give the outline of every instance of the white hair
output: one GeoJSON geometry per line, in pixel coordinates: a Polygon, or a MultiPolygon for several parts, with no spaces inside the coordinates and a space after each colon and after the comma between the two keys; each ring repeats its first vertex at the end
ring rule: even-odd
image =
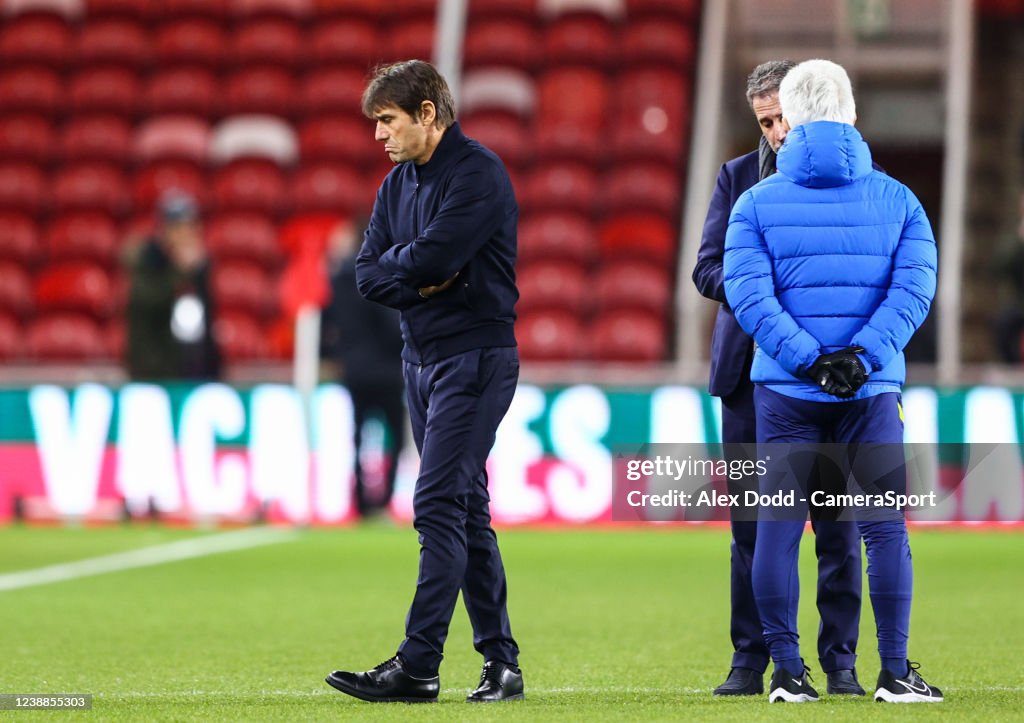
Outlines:
{"type": "Polygon", "coordinates": [[[792,129],[803,124],[821,120],[853,124],[856,118],[856,109],[850,79],[842,66],[827,60],[815,59],[800,63],[786,74],[779,88],[779,99],[783,116],[792,129]]]}

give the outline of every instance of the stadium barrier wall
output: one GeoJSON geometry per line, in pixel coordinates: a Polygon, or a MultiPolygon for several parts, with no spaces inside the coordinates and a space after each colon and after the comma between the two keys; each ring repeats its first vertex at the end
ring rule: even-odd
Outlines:
{"type": "MultiPolygon", "coordinates": [[[[331,525],[351,522],[353,477],[352,410],[348,392],[338,385],[323,385],[305,402],[291,386],[272,384],[241,388],[220,384],[181,386],[84,384],[73,387],[49,385],[0,389],[0,523],[16,520],[111,520],[152,517],[171,523],[270,521],[283,523],[331,525]]],[[[708,445],[710,455],[719,441],[720,404],[704,390],[692,387],[602,388],[589,385],[544,388],[522,384],[500,429],[488,465],[494,522],[501,525],[528,523],[584,524],[612,522],[613,450],[650,444],[689,443],[708,445]]],[[[981,501],[989,522],[1024,521],[1024,475],[1020,452],[1024,433],[1024,392],[996,387],[949,388],[911,387],[902,395],[908,443],[1000,443],[1015,451],[1000,469],[1014,483],[996,499],[981,501]]],[[[410,520],[417,461],[414,448],[400,454],[397,488],[391,511],[399,520],[410,520]]],[[[387,461],[372,458],[372,450],[364,460],[370,468],[387,461]]],[[[950,522],[963,519],[956,507],[948,515],[950,522]]]]}

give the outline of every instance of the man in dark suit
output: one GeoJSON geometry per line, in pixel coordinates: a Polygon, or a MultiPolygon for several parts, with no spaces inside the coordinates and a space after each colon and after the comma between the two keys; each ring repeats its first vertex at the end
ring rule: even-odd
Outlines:
{"type": "MultiPolygon", "coordinates": [[[[731,209],[741,194],[775,172],[775,158],[787,135],[778,98],[778,87],[794,63],[785,60],[766,62],[756,67],[748,78],[746,96],[762,133],[758,150],[728,161],[720,170],[704,226],[701,244],[692,279],[704,297],[720,302],[712,339],[709,393],[722,399],[722,440],[729,454],[739,454],[744,445],[751,449],[756,439],[753,387],[750,378],[753,349],[752,339],[741,329],[727,303],[724,288],[723,265],[726,232],[731,209]]],[[[819,660],[828,680],[829,694],[865,695],[854,670],[861,603],[861,572],[860,539],[854,524],[842,525],[842,533],[815,537],[819,568],[817,604],[821,619],[818,642],[819,660]]],[[[731,555],[731,635],[734,651],[730,673],[725,682],[714,690],[715,695],[759,695],[763,693],[763,675],[770,659],[764,639],[752,588],[752,569],[757,522],[733,517],[731,555]]]]}

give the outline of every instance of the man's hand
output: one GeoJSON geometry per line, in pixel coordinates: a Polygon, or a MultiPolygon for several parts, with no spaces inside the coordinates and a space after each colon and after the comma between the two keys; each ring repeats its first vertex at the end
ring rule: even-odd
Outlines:
{"type": "Polygon", "coordinates": [[[420,296],[427,299],[446,290],[451,287],[459,275],[456,271],[455,275],[441,284],[437,285],[422,287],[418,289],[420,296]]]}
{"type": "Polygon", "coordinates": [[[807,375],[825,392],[842,399],[852,398],[868,379],[868,373],[857,355],[866,351],[861,347],[848,347],[839,351],[819,356],[807,371],[807,375]]]}

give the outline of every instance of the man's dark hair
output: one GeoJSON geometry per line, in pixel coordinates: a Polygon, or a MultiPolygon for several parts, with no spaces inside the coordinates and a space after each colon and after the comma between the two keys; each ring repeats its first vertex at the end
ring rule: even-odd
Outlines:
{"type": "Polygon", "coordinates": [[[747,79],[746,99],[751,106],[755,97],[770,93],[777,92],[784,77],[797,64],[789,60],[772,60],[756,66],[747,79]]]}
{"type": "Polygon", "coordinates": [[[419,119],[422,101],[431,101],[436,109],[435,126],[444,130],[455,122],[455,103],[446,81],[432,64],[419,60],[408,60],[376,67],[362,96],[362,112],[371,119],[381,109],[390,105],[396,106],[414,118],[419,119]]]}

